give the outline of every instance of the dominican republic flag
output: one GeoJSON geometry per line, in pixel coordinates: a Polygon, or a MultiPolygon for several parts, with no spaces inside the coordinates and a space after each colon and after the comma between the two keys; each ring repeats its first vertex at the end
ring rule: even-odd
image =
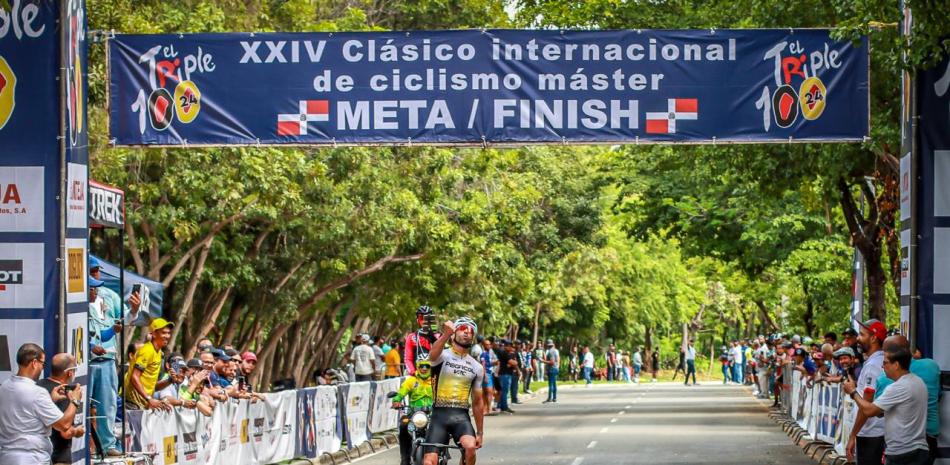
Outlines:
{"type": "Polygon", "coordinates": [[[676,134],[676,120],[698,120],[698,99],[692,98],[688,99],[680,98],[668,99],[668,112],[646,112],[646,133],[651,134],[676,134]]]}
{"type": "Polygon", "coordinates": [[[308,134],[308,123],[313,122],[324,122],[329,121],[329,100],[303,100],[299,102],[299,112],[295,114],[278,114],[277,123],[277,136],[295,136],[308,134]]]}

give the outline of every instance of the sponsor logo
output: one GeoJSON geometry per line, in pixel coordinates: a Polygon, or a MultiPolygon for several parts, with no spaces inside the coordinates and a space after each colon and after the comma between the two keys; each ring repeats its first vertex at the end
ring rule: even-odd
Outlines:
{"type": "Polygon", "coordinates": [[[243,444],[249,442],[249,420],[244,418],[241,422],[240,433],[240,443],[243,444]]]}
{"type": "Polygon", "coordinates": [[[278,114],[277,121],[277,136],[296,136],[308,134],[308,124],[312,122],[325,122],[329,121],[329,100],[300,100],[298,106],[298,112],[289,114],[278,114]]]}
{"type": "Polygon", "coordinates": [[[85,292],[85,249],[81,248],[67,248],[67,261],[68,265],[67,274],[67,292],[72,293],[81,292],[85,292]]]}
{"type": "Polygon", "coordinates": [[[43,188],[44,182],[43,177],[44,167],[4,167],[0,172],[0,231],[7,232],[40,232],[44,231],[43,205],[44,195],[43,188]]]}
{"type": "Polygon", "coordinates": [[[799,92],[799,100],[803,117],[807,120],[814,120],[820,117],[825,107],[826,99],[826,89],[821,79],[814,77],[809,77],[802,82],[799,92]]]}
{"type": "Polygon", "coordinates": [[[253,422],[254,427],[253,434],[254,442],[261,442],[264,432],[264,418],[255,418],[253,422]]]}
{"type": "Polygon", "coordinates": [[[84,127],[85,109],[85,100],[82,73],[83,64],[80,53],[83,49],[85,38],[85,26],[84,9],[79,1],[71,0],[68,4],[66,59],[66,71],[67,75],[66,82],[66,108],[68,116],[68,128],[71,144],[75,146],[84,127]]]}
{"type": "Polygon", "coordinates": [[[88,180],[88,168],[86,165],[77,163],[69,163],[67,167],[68,181],[68,188],[66,205],[67,207],[67,228],[87,228],[88,214],[87,196],[88,180]]]}
{"type": "Polygon", "coordinates": [[[89,196],[90,217],[94,223],[117,226],[124,224],[123,199],[123,193],[103,188],[90,183],[89,196]]]}
{"type": "Polygon", "coordinates": [[[15,95],[17,80],[16,76],[4,57],[0,55],[0,131],[11,118],[15,107],[15,95]]]}
{"type": "Polygon", "coordinates": [[[72,344],[70,348],[71,350],[71,354],[75,357],[77,365],[82,366],[85,362],[85,327],[81,326],[77,326],[71,330],[72,344]]]}
{"type": "Polygon", "coordinates": [[[191,123],[197,116],[201,108],[201,93],[193,81],[182,81],[176,87],[174,97],[176,115],[179,121],[185,124],[191,123]]]}
{"type": "Polygon", "coordinates": [[[23,284],[23,260],[0,260],[0,292],[7,291],[9,286],[23,284]]]}
{"type": "Polygon", "coordinates": [[[698,120],[698,99],[692,98],[674,98],[668,100],[668,112],[646,112],[646,133],[651,134],[675,134],[677,129],[676,122],[679,120],[698,120]]]}
{"type": "Polygon", "coordinates": [[[170,436],[164,437],[163,442],[163,448],[164,462],[166,465],[175,464],[177,463],[178,456],[177,455],[177,436],[170,436]]]}
{"type": "Polygon", "coordinates": [[[184,442],[184,447],[183,452],[185,461],[192,461],[197,458],[198,448],[197,436],[195,432],[188,433],[183,433],[182,438],[184,442]]]}

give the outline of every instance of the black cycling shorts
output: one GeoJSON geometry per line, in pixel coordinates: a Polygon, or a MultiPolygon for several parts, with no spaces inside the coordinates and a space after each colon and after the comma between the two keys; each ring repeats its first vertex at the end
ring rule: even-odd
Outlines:
{"type": "MultiPolygon", "coordinates": [[[[444,444],[449,445],[448,442],[450,435],[458,445],[463,436],[470,436],[475,437],[476,434],[469,415],[468,409],[439,407],[433,409],[427,430],[426,443],[444,444]]],[[[424,452],[427,453],[438,453],[437,447],[432,446],[426,446],[424,452]]]]}

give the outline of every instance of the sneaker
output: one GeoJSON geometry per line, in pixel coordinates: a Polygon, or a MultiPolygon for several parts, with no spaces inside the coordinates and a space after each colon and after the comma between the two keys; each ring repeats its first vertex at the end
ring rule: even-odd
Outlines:
{"type": "Polygon", "coordinates": [[[522,402],[520,401],[514,401],[511,403],[516,404],[522,404],[522,402]]]}
{"type": "Polygon", "coordinates": [[[515,412],[515,411],[509,408],[510,409],[504,409],[503,412],[511,414],[514,414],[515,412]]]}
{"type": "Polygon", "coordinates": [[[541,403],[545,404],[553,402],[552,400],[548,399],[546,400],[541,403]]]}
{"type": "Polygon", "coordinates": [[[108,449],[105,455],[108,457],[121,457],[123,454],[119,451],[116,449],[108,449]]]}

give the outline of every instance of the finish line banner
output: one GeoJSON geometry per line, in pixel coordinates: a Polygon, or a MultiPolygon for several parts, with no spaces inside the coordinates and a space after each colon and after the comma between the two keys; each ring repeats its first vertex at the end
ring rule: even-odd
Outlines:
{"type": "Polygon", "coordinates": [[[164,35],[118,35],[110,41],[110,133],[116,145],[437,145],[556,143],[764,143],[861,141],[869,135],[869,63],[867,38],[856,45],[831,39],[828,30],[697,30],[551,31],[497,30],[342,33],[243,33],[164,35]]]}

